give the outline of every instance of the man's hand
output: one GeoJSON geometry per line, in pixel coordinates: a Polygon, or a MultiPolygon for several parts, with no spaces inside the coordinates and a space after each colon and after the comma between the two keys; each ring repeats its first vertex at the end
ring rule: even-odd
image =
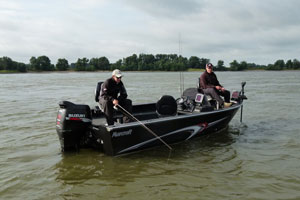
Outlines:
{"type": "Polygon", "coordinates": [[[116,99],[114,99],[112,103],[115,105],[118,105],[118,100],[116,99]]]}
{"type": "Polygon", "coordinates": [[[220,86],[215,86],[216,89],[220,91],[225,91],[225,88],[220,86]]]}
{"type": "Polygon", "coordinates": [[[222,90],[222,87],[220,86],[216,86],[214,87],[218,90],[222,90]]]}

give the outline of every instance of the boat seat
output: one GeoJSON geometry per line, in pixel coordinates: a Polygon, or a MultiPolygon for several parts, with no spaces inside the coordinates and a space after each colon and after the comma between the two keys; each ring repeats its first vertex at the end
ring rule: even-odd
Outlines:
{"type": "Polygon", "coordinates": [[[177,114],[177,105],[176,101],[173,96],[168,95],[164,95],[157,101],[156,106],[156,111],[159,117],[173,116],[177,114]]]}
{"type": "Polygon", "coordinates": [[[95,91],[95,101],[98,102],[99,102],[99,98],[101,89],[101,87],[103,83],[101,80],[99,83],[98,81],[95,91]]]}
{"type": "Polygon", "coordinates": [[[96,109],[98,109],[103,112],[103,109],[100,103],[99,104],[99,99],[101,88],[101,87],[103,83],[101,80],[99,83],[98,81],[95,91],[95,100],[97,103],[96,109]]]}

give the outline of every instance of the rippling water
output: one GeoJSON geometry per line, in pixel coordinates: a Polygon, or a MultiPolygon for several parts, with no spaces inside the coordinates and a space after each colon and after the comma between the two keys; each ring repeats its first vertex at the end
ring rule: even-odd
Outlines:
{"type": "MultiPolygon", "coordinates": [[[[55,129],[55,120],[59,100],[65,100],[94,106],[94,89],[97,82],[110,76],[109,72],[85,73],[49,73],[5,74],[0,75],[0,124],[0,199],[7,199],[232,199],[300,199],[300,109],[299,105],[300,93],[300,71],[270,72],[217,72],[219,80],[230,90],[239,90],[241,81],[248,81],[245,89],[248,99],[244,104],[243,123],[239,122],[240,114],[236,114],[227,131],[173,146],[174,150],[170,153],[164,146],[155,149],[121,157],[109,157],[91,150],[82,150],[78,153],[61,154],[59,142],[55,129]]],[[[179,97],[179,73],[154,72],[150,73],[126,72],[123,80],[131,99],[136,103],[155,102],[163,94],[168,94],[179,97]]],[[[185,72],[184,77],[185,88],[194,87],[201,72],[185,72]]]]}

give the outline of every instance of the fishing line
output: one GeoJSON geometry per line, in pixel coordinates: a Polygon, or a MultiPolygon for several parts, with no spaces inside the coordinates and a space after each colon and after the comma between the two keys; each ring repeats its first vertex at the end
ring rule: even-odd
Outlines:
{"type": "Polygon", "coordinates": [[[116,104],[116,107],[121,109],[122,111],[126,113],[126,115],[130,116],[130,118],[134,119],[136,121],[140,124],[149,132],[162,142],[164,144],[171,150],[173,149],[162,139],[150,129],[146,126],[140,121],[131,114],[128,111],[118,104],[117,106],[116,104]]]}

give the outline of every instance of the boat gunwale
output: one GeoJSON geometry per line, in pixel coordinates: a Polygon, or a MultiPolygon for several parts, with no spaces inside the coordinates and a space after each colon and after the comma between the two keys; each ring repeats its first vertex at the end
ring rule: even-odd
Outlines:
{"type": "MultiPolygon", "coordinates": [[[[214,114],[228,111],[232,110],[236,110],[240,108],[243,104],[243,102],[239,103],[237,103],[233,105],[230,107],[212,111],[204,112],[198,112],[200,113],[192,112],[190,113],[186,112],[186,114],[182,115],[169,116],[160,118],[157,118],[139,121],[141,122],[145,125],[154,124],[152,123],[162,122],[171,121],[175,119],[181,119],[199,117],[205,115],[210,115],[214,114]]],[[[138,122],[129,122],[131,123],[115,124],[110,126],[100,125],[106,128],[108,132],[130,127],[138,126],[141,124],[138,122]]]]}

